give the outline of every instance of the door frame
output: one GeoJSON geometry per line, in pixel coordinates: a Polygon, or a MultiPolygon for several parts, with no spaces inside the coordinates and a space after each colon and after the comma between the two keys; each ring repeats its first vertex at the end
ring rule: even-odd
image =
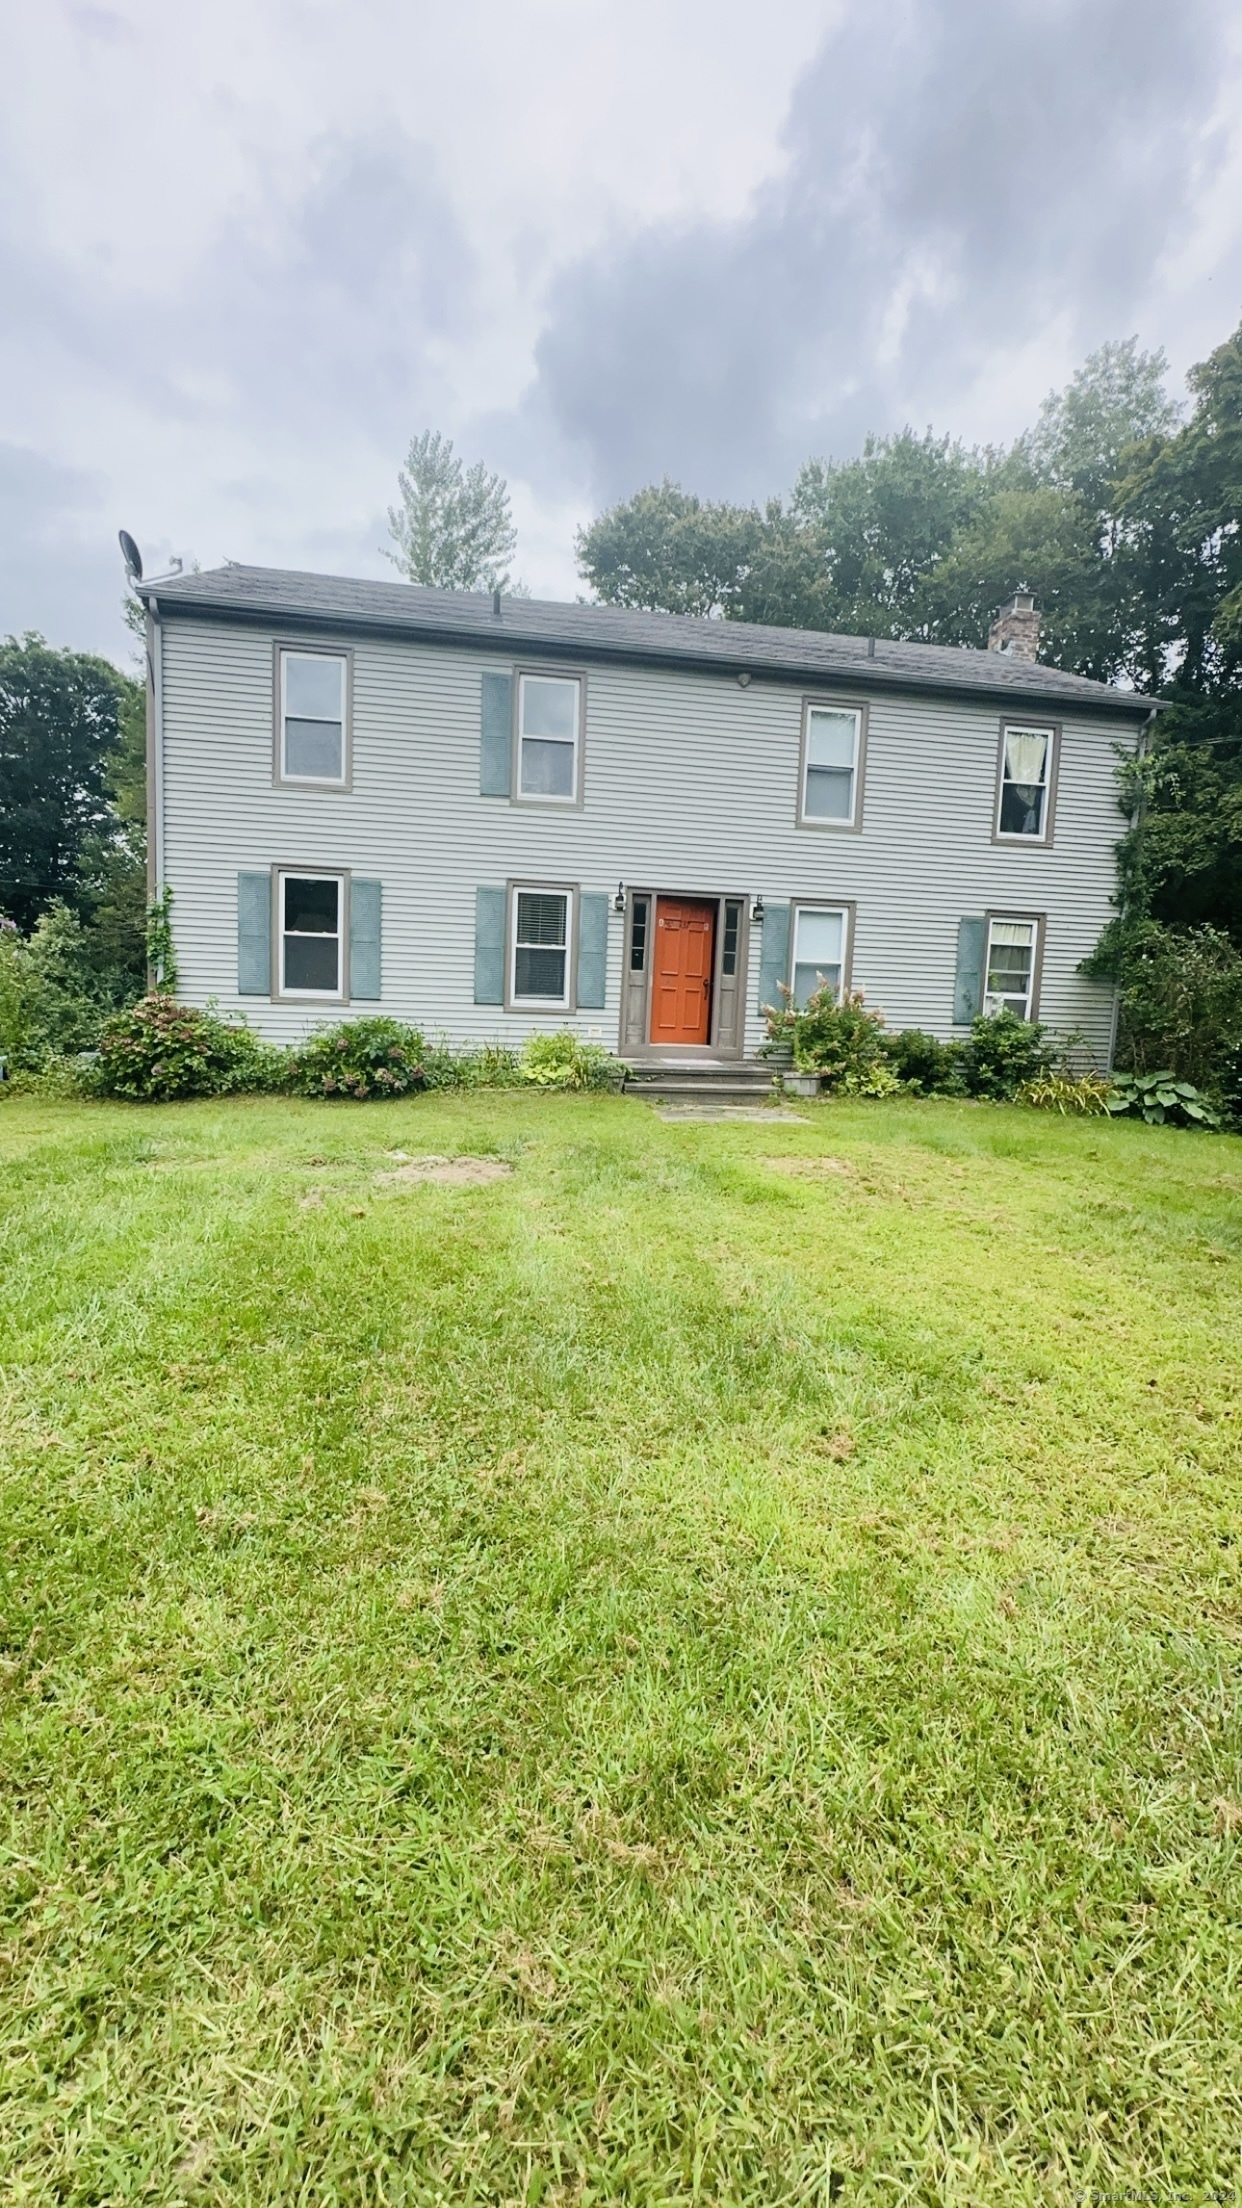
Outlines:
{"type": "Polygon", "coordinates": [[[619,1021],[619,1055],[627,1060],[649,1063],[735,1061],[744,1058],[750,935],[750,896],[742,891],[637,885],[626,889],[622,954],[622,979],[619,1021]],[[657,905],[660,898],[716,907],[709,1035],[707,1044],[656,1045],[650,1039],[654,933],[657,905]],[[730,903],[739,906],[739,920],[736,975],[727,977],[736,993],[735,1039],[720,1042],[721,1019],[724,1008],[722,987],[726,908],[730,903]],[[635,902],[642,897],[649,901],[644,967],[640,975],[631,972],[630,959],[635,902]]]}

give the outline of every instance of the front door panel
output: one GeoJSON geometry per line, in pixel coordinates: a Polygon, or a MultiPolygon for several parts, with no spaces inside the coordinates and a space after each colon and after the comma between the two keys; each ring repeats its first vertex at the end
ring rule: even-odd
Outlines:
{"type": "Polygon", "coordinates": [[[665,898],[658,898],[652,978],[651,1044],[659,1046],[704,1045],[709,1041],[717,905],[713,902],[665,898]]]}

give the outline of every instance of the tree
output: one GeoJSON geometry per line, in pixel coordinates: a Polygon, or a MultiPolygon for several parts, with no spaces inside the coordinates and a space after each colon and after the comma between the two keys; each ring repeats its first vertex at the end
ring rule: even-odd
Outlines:
{"type": "Polygon", "coordinates": [[[1163,689],[1168,708],[1159,716],[1148,757],[1131,782],[1132,822],[1119,854],[1127,910],[1171,924],[1215,924],[1242,946],[1242,327],[1189,374],[1194,403],[1190,420],[1174,435],[1157,435],[1130,453],[1117,498],[1129,558],[1142,578],[1150,687],[1163,689]]]}
{"type": "Polygon", "coordinates": [[[106,834],[110,819],[108,765],[119,744],[122,708],[137,686],[107,661],[92,655],[54,649],[40,636],[30,632],[20,641],[11,637],[0,643],[0,779],[5,795],[0,815],[0,907],[24,930],[30,930],[39,913],[58,897],[77,907],[83,895],[79,869],[92,837],[106,834]]]}
{"type": "Polygon", "coordinates": [[[920,437],[909,427],[891,437],[867,437],[861,457],[844,463],[809,460],[798,474],[791,503],[792,517],[812,541],[821,578],[814,625],[847,633],[911,640],[938,640],[942,613],[927,586],[956,540],[976,522],[988,495],[993,456],[928,431],[920,437]]]}
{"type": "Polygon", "coordinates": [[[1150,439],[1171,437],[1179,425],[1180,410],[1164,388],[1169,366],[1163,351],[1140,353],[1136,337],[1107,343],[1090,356],[1063,392],[1050,394],[1042,403],[1036,427],[1019,440],[1014,450],[1026,460],[1036,481],[1074,490],[1092,512],[1103,517],[1115,512],[1114,493],[1124,472],[1122,464],[1131,447],[1150,439]]]}
{"type": "Polygon", "coordinates": [[[578,532],[575,543],[579,569],[602,603],[705,617],[735,614],[746,578],[760,546],[764,524],[758,510],[704,502],[666,479],[661,485],[646,487],[578,532]]]}
{"type": "Polygon", "coordinates": [[[1151,656],[1145,573],[1118,507],[1117,481],[1125,459],[1145,440],[1168,438],[1179,417],[1164,388],[1165,356],[1142,353],[1133,338],[1101,347],[1062,391],[1045,400],[1036,426],[1007,451],[969,447],[931,430],[868,438],[859,457],[843,462],[810,459],[799,472],[789,504],[773,498],[761,509],[707,503],[673,484],[645,489],[600,517],[576,539],[580,571],[604,602],[889,638],[983,647],[996,607],[1022,582],[1035,590],[1045,620],[1043,658],[1100,680],[1144,679],[1151,656]]]}
{"type": "Polygon", "coordinates": [[[510,587],[507,565],[517,545],[506,482],[497,475],[489,474],[481,463],[466,471],[451,442],[438,433],[426,432],[411,442],[404,469],[398,474],[401,504],[388,510],[389,530],[397,549],[384,553],[410,582],[445,589],[471,591],[510,587]]]}

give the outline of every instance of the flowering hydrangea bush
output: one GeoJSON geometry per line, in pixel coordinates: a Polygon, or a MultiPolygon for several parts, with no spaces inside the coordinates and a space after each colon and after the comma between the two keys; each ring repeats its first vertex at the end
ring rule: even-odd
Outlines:
{"type": "Polygon", "coordinates": [[[284,1055],[244,1026],[223,1021],[214,1012],[183,1006],[170,996],[156,991],[106,1020],[100,1035],[98,1057],[85,1080],[97,1094],[137,1101],[166,1101],[280,1087],[284,1077],[284,1055]]]}
{"type": "Polygon", "coordinates": [[[317,1033],[290,1053],[287,1066],[287,1083],[296,1093],[316,1097],[339,1097],[362,1101],[405,1094],[426,1086],[423,1063],[423,1037],[416,1031],[386,1017],[376,1016],[349,1021],[317,1033]]]}

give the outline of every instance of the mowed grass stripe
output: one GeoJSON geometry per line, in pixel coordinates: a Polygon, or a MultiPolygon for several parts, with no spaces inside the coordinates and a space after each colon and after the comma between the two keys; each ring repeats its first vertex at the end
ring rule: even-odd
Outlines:
{"type": "Polygon", "coordinates": [[[1238,2180],[1239,1523],[1239,1143],[949,1104],[814,1107],[801,1124],[666,1127],[634,1101],[484,1095],[361,1109],[261,1101],[149,1111],[8,1104],[0,1118],[5,1420],[6,1863],[0,2172],[19,2201],[452,2202],[1068,2201],[1085,2186],[1238,2180]],[[503,1156],[514,1176],[481,1188],[382,1186],[388,1151],[503,1156]]]}

